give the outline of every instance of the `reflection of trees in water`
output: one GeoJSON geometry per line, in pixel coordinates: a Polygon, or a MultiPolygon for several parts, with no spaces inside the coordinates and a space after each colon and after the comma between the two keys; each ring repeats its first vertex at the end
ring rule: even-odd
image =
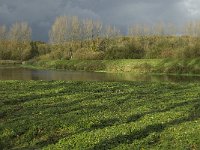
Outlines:
{"type": "Polygon", "coordinates": [[[189,76],[173,75],[156,75],[142,74],[126,73],[120,73],[118,74],[107,74],[110,75],[109,78],[109,79],[113,79],[115,81],[144,81],[161,82],[194,82],[198,81],[199,83],[200,79],[200,76],[189,76]]]}
{"type": "Polygon", "coordinates": [[[31,70],[22,68],[0,68],[0,79],[3,80],[30,80],[32,79],[31,74],[31,70]]]}
{"type": "Polygon", "coordinates": [[[200,76],[188,76],[168,75],[147,75],[143,74],[125,73],[103,73],[87,72],[69,71],[65,71],[45,70],[35,70],[20,68],[0,68],[0,80],[51,80],[58,80],[79,81],[142,81],[163,82],[199,82],[200,80],[200,76]]]}
{"type": "Polygon", "coordinates": [[[186,76],[174,75],[170,75],[172,76],[168,76],[168,80],[174,82],[194,82],[198,81],[199,83],[200,79],[200,76],[186,76]]]}

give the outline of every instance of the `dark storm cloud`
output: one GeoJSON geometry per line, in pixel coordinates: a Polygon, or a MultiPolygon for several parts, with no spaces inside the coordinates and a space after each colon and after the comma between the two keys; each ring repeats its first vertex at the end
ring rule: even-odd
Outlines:
{"type": "Polygon", "coordinates": [[[139,23],[146,23],[153,24],[154,22],[163,21],[177,24],[179,25],[189,20],[198,19],[200,16],[199,8],[200,4],[200,0],[168,0],[164,1],[160,0],[0,0],[0,24],[4,24],[9,25],[17,21],[25,21],[29,22],[32,27],[33,31],[33,38],[37,40],[47,40],[48,35],[48,31],[56,16],[65,15],[77,15],[83,18],[90,17],[88,18],[98,19],[108,24],[114,24],[122,28],[126,28],[128,26],[132,24],[139,23]]]}

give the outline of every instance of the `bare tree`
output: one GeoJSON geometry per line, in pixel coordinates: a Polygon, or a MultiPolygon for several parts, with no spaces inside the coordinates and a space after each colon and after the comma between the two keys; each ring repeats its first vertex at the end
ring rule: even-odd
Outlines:
{"type": "Polygon", "coordinates": [[[162,22],[157,23],[154,27],[154,34],[161,36],[165,35],[165,30],[164,23],[162,22]]]}
{"type": "Polygon", "coordinates": [[[185,25],[184,29],[184,33],[189,36],[192,37],[192,36],[199,37],[200,35],[200,21],[192,21],[190,22],[189,22],[185,25]]]}
{"type": "Polygon", "coordinates": [[[73,16],[71,19],[71,41],[73,41],[80,40],[81,28],[81,24],[78,17],[77,16],[73,16]]]}
{"type": "Polygon", "coordinates": [[[138,25],[134,25],[130,27],[129,26],[129,31],[128,31],[130,36],[141,36],[142,32],[141,34],[141,26],[137,24],[138,25]]]}
{"type": "Polygon", "coordinates": [[[6,39],[7,35],[7,29],[5,25],[1,26],[0,27],[0,39],[1,41],[6,39]]]}
{"type": "Polygon", "coordinates": [[[200,21],[195,21],[194,26],[194,30],[195,36],[200,37],[200,21]]]}
{"type": "Polygon", "coordinates": [[[31,57],[31,46],[30,44],[32,31],[30,26],[29,26],[27,22],[17,22],[13,24],[10,29],[9,32],[8,38],[9,42],[8,48],[11,53],[11,59],[24,60],[25,60],[31,57]]]}
{"type": "Polygon", "coordinates": [[[91,19],[87,19],[83,20],[83,34],[85,35],[84,38],[88,40],[91,40],[93,37],[93,33],[94,27],[93,20],[91,19]]]}
{"type": "Polygon", "coordinates": [[[174,35],[176,34],[177,30],[175,25],[171,23],[170,22],[167,26],[168,34],[169,35],[173,36],[174,35]]]}
{"type": "Polygon", "coordinates": [[[93,36],[99,38],[102,34],[103,25],[102,22],[98,21],[96,21],[92,24],[94,24],[94,35],[96,36],[93,36]]]}
{"type": "Polygon", "coordinates": [[[13,24],[10,29],[9,34],[9,39],[12,41],[22,42],[26,42],[31,40],[32,31],[27,22],[18,22],[14,24],[13,24]]]}
{"type": "Polygon", "coordinates": [[[106,38],[111,38],[116,37],[120,35],[120,30],[115,27],[116,26],[110,26],[110,25],[106,27],[105,30],[105,34],[106,38]]]}
{"type": "Polygon", "coordinates": [[[143,35],[146,36],[151,35],[151,30],[150,26],[149,26],[145,24],[141,27],[143,27],[143,35]]]}
{"type": "Polygon", "coordinates": [[[56,44],[60,44],[64,42],[66,42],[69,37],[68,33],[69,27],[69,21],[68,17],[64,16],[59,16],[61,17],[57,17],[51,28],[51,29],[49,33],[49,38],[50,42],[56,44]]]}

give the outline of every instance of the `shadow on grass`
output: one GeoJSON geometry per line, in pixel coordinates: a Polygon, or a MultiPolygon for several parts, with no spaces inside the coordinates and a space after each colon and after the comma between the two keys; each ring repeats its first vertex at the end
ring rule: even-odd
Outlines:
{"type": "Polygon", "coordinates": [[[182,103],[177,103],[164,109],[149,111],[151,112],[140,113],[142,114],[136,114],[129,117],[128,118],[126,123],[128,123],[138,121],[138,120],[146,115],[157,113],[163,113],[169,111],[178,107],[180,107],[195,103],[200,102],[200,101],[199,99],[195,99],[191,101],[180,102],[182,103]]]}
{"type": "MultiPolygon", "coordinates": [[[[200,100],[194,100],[198,103],[195,104],[188,117],[181,118],[173,120],[170,122],[162,124],[158,124],[150,125],[145,128],[141,130],[138,130],[130,134],[124,135],[119,135],[111,139],[110,139],[103,141],[102,141],[94,146],[93,149],[97,150],[110,149],[114,148],[121,144],[130,144],[134,142],[134,140],[138,140],[143,139],[150,135],[150,134],[155,132],[158,133],[162,132],[164,130],[168,127],[191,121],[194,121],[200,118],[200,102],[199,104],[200,100]]],[[[129,121],[133,121],[137,120],[142,116],[138,115],[139,116],[135,115],[137,116],[132,116],[132,120],[130,119],[129,121]]],[[[177,108],[179,106],[178,104],[177,108]]],[[[173,107],[175,107],[174,105],[173,107]]],[[[184,106],[184,103],[183,104],[184,106]]]]}
{"type": "Polygon", "coordinates": [[[64,135],[60,136],[52,135],[53,136],[49,136],[48,139],[44,140],[41,141],[34,145],[30,146],[25,146],[21,148],[15,148],[15,150],[38,150],[43,148],[41,147],[45,147],[45,146],[57,143],[60,139],[65,138],[67,136],[71,136],[69,135],[64,135]]]}
{"type": "MultiPolygon", "coordinates": [[[[36,93],[44,90],[30,91],[33,92],[29,95],[25,95],[19,96],[8,100],[4,100],[1,102],[5,105],[15,105],[30,101],[34,100],[38,100],[43,98],[47,99],[48,98],[60,96],[67,95],[65,94],[69,95],[73,95],[75,93],[80,93],[84,92],[84,88],[78,87],[80,86],[76,87],[73,87],[73,86],[74,84],[80,84],[83,82],[75,82],[77,83],[71,84],[73,85],[70,85],[70,83],[68,83],[69,88],[65,87],[59,91],[56,90],[61,86],[62,87],[61,85],[65,85],[64,83],[56,85],[52,85],[54,86],[48,88],[47,90],[51,89],[51,91],[47,91],[47,92],[42,94],[40,93],[36,93]],[[70,86],[72,86],[72,87],[70,87],[70,86]]],[[[87,90],[87,88],[89,87],[85,86],[87,90]]],[[[25,84],[24,86],[26,86],[25,84]]]]}
{"type": "Polygon", "coordinates": [[[113,118],[109,119],[101,120],[100,123],[96,124],[94,124],[91,126],[91,130],[94,129],[101,129],[107,127],[112,126],[116,123],[120,121],[120,120],[116,118],[113,118]]]}
{"type": "Polygon", "coordinates": [[[109,140],[107,140],[103,141],[96,145],[95,145],[93,149],[101,150],[104,149],[110,149],[118,146],[118,145],[123,143],[124,144],[131,144],[135,139],[139,140],[148,136],[150,133],[155,132],[160,132],[164,130],[165,126],[166,125],[158,124],[154,124],[156,125],[147,126],[145,129],[136,131],[135,132],[128,135],[122,135],[116,136],[116,137],[109,140]]]}

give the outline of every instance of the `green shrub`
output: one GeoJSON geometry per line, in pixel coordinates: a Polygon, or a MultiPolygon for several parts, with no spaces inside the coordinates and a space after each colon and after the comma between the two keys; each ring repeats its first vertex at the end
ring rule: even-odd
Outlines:
{"type": "Polygon", "coordinates": [[[190,45],[185,48],[182,52],[183,53],[182,56],[184,58],[195,58],[200,57],[200,43],[198,42],[193,45],[190,45]]]}
{"type": "Polygon", "coordinates": [[[141,45],[139,43],[135,42],[131,42],[131,43],[126,44],[126,47],[130,50],[127,52],[131,52],[128,54],[130,54],[132,59],[140,59],[144,57],[145,56],[145,52],[141,45]]]}
{"type": "Polygon", "coordinates": [[[121,45],[117,46],[119,45],[116,46],[116,45],[107,50],[105,54],[105,59],[140,59],[144,57],[144,51],[141,47],[141,49],[137,47],[133,44],[131,43],[129,43],[125,45],[121,45]]]}
{"type": "Polygon", "coordinates": [[[43,55],[47,54],[51,52],[51,48],[50,45],[46,44],[38,44],[38,52],[40,56],[43,55]]]}
{"type": "Polygon", "coordinates": [[[73,59],[86,60],[96,60],[103,59],[103,54],[104,56],[103,52],[98,52],[90,50],[85,48],[80,48],[82,49],[75,50],[77,51],[73,53],[73,59]]]}

